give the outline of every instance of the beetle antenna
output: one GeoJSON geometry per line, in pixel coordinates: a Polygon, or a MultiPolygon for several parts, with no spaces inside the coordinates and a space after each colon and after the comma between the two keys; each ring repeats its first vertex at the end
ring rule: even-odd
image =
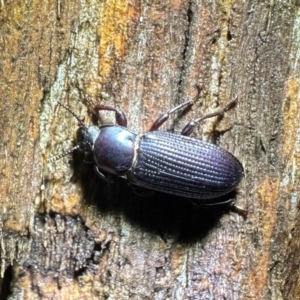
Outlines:
{"type": "Polygon", "coordinates": [[[71,153],[75,150],[79,148],[79,145],[76,146],[72,148],[73,149],[68,150],[57,156],[55,156],[51,158],[50,157],[50,161],[51,163],[56,161],[67,155],[71,153]]]}
{"type": "Polygon", "coordinates": [[[83,126],[82,127],[86,125],[83,123],[83,119],[82,121],[77,114],[68,107],[59,101],[57,101],[57,103],[67,110],[69,112],[78,120],[79,124],[79,126],[83,126]]]}

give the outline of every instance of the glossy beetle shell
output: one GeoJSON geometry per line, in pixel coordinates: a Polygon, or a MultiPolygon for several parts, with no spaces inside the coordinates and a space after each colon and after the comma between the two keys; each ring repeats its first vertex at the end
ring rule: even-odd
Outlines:
{"type": "Polygon", "coordinates": [[[215,145],[192,138],[168,132],[158,131],[154,131],[142,135],[137,143],[138,150],[132,166],[127,175],[131,183],[146,188],[186,197],[197,199],[205,199],[216,198],[232,191],[240,182],[244,174],[242,165],[231,153],[215,145]]]}
{"type": "Polygon", "coordinates": [[[132,163],[134,156],[134,144],[136,140],[136,135],[127,129],[119,126],[105,125],[100,127],[99,134],[95,141],[93,150],[95,163],[102,169],[112,174],[119,175],[123,175],[125,171],[129,169],[132,163]]]}

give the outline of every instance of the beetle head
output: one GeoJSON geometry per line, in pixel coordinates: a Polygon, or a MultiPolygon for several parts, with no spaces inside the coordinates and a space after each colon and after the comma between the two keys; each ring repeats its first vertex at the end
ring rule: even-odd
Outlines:
{"type": "Polygon", "coordinates": [[[82,120],[68,107],[59,101],[58,100],[58,104],[64,108],[74,116],[78,121],[79,128],[78,129],[76,135],[77,142],[77,146],[67,151],[66,151],[60,155],[50,158],[52,162],[57,160],[71,153],[75,150],[79,148],[82,151],[87,153],[91,153],[93,151],[94,145],[95,142],[100,132],[99,128],[95,126],[86,126],[82,120]]]}
{"type": "Polygon", "coordinates": [[[82,126],[78,128],[76,135],[77,144],[78,144],[80,150],[86,152],[90,153],[93,151],[94,145],[95,142],[98,136],[99,136],[100,130],[97,126],[82,126]]]}

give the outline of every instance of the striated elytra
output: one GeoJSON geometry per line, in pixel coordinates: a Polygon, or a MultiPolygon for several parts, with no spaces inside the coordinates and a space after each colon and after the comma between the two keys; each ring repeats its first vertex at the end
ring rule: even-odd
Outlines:
{"type": "MultiPolygon", "coordinates": [[[[206,199],[205,203],[209,203],[209,199],[214,199],[228,193],[236,188],[244,175],[243,167],[237,158],[227,151],[213,144],[207,143],[188,136],[199,122],[205,119],[222,114],[229,109],[232,102],[220,111],[206,115],[187,124],[180,134],[163,131],[157,131],[162,124],[168,119],[169,115],[178,109],[192,105],[193,101],[189,100],[181,104],[159,117],[153,124],[149,132],[142,134],[136,134],[127,129],[127,121],[125,115],[121,110],[105,105],[95,105],[95,111],[106,110],[116,112],[116,125],[87,126],[67,107],[59,103],[76,117],[80,124],[77,133],[77,142],[80,149],[85,152],[93,155],[96,171],[102,179],[109,181],[107,176],[103,172],[127,179],[131,184],[153,190],[189,198],[196,199],[206,199]]],[[[217,201],[212,204],[219,204],[217,201]]]]}

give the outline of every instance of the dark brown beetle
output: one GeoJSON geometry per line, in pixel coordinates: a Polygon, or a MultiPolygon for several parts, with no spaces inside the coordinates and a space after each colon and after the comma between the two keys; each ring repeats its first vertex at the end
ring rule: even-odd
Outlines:
{"type": "Polygon", "coordinates": [[[127,121],[125,115],[121,110],[105,105],[96,105],[93,110],[98,111],[105,110],[115,112],[117,125],[87,126],[67,107],[60,103],[65,108],[73,114],[80,122],[77,132],[77,139],[78,147],[83,151],[93,155],[95,166],[99,176],[105,180],[109,180],[102,172],[106,172],[127,179],[131,184],[153,190],[199,200],[204,200],[205,205],[223,204],[225,202],[216,202],[212,200],[228,193],[237,187],[244,174],[243,168],[238,159],[229,152],[213,144],[188,137],[199,122],[205,119],[222,114],[227,111],[234,101],[230,103],[223,109],[217,112],[206,115],[190,122],[182,130],[181,135],[164,131],[157,131],[162,124],[168,119],[170,114],[182,108],[192,105],[193,101],[189,100],[181,104],[159,117],[153,124],[149,132],[142,134],[136,134],[127,129],[127,121]]]}

